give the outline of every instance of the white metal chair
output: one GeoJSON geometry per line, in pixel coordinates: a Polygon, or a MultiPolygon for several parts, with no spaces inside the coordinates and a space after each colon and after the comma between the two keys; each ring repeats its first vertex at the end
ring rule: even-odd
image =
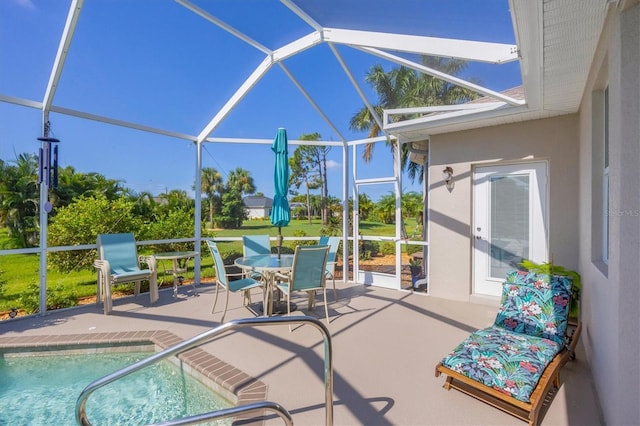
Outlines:
{"type": "Polygon", "coordinates": [[[339,236],[322,236],[320,238],[319,245],[328,245],[330,249],[329,250],[326,269],[327,278],[333,279],[332,280],[334,296],[334,301],[337,300],[337,295],[335,283],[335,269],[337,261],[336,260],[338,248],[341,240],[339,236]]]}
{"type": "MultiPolygon", "coordinates": [[[[243,241],[243,257],[271,254],[270,237],[266,234],[259,234],[257,235],[246,235],[242,237],[243,241]]],[[[250,277],[255,279],[264,281],[264,280],[261,274],[254,271],[245,271],[245,277],[250,277]]]]}
{"type": "Polygon", "coordinates": [[[325,313],[328,324],[329,322],[328,307],[326,293],[326,266],[329,250],[329,246],[297,246],[294,253],[294,256],[291,273],[287,274],[281,274],[277,273],[276,277],[282,281],[275,284],[279,290],[283,292],[286,298],[288,315],[291,315],[290,297],[293,292],[307,291],[308,295],[308,310],[314,309],[316,290],[323,290],[325,313]]]}
{"type": "Polygon", "coordinates": [[[243,307],[251,303],[250,290],[254,288],[262,287],[263,291],[263,301],[264,299],[264,283],[253,278],[247,277],[235,280],[229,280],[229,277],[236,276],[244,276],[244,273],[227,273],[225,266],[218,248],[215,242],[207,240],[207,244],[213,257],[216,274],[216,292],[212,310],[212,314],[214,313],[220,287],[226,288],[226,298],[225,305],[221,320],[222,324],[225,318],[229,299],[229,293],[242,291],[244,293],[243,302],[243,307]]]}
{"type": "Polygon", "coordinates": [[[100,303],[104,294],[104,314],[109,314],[112,309],[112,299],[111,286],[120,284],[134,283],[134,295],[139,295],[141,281],[145,280],[149,281],[151,303],[156,303],[159,297],[157,283],[157,271],[155,258],[151,256],[138,256],[134,236],[130,233],[123,233],[119,234],[100,234],[97,238],[98,259],[93,262],[98,273],[96,303],[100,303]],[[140,263],[147,263],[148,269],[141,269],[140,263]]]}
{"type": "Polygon", "coordinates": [[[266,254],[271,254],[270,239],[269,235],[264,235],[249,235],[243,236],[243,257],[266,254]]]}

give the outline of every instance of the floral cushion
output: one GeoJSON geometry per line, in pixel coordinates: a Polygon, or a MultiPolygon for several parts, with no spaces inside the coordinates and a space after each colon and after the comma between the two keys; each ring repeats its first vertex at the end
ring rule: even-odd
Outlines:
{"type": "Polygon", "coordinates": [[[572,282],[571,278],[564,276],[531,273],[524,271],[512,271],[507,274],[507,278],[504,284],[501,303],[494,325],[505,329],[524,334],[553,340],[564,346],[572,282]]]}
{"type": "Polygon", "coordinates": [[[443,365],[474,380],[524,402],[529,402],[532,391],[536,386],[543,371],[556,354],[562,349],[562,345],[549,339],[512,332],[500,327],[494,326],[474,332],[441,361],[443,365]]]}

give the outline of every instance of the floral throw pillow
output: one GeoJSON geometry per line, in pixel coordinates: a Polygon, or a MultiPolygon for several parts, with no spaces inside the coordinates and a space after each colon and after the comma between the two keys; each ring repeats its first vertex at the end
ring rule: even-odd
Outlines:
{"type": "Polygon", "coordinates": [[[565,345],[565,336],[571,291],[572,281],[570,277],[544,274],[537,274],[524,271],[512,271],[507,274],[507,278],[503,286],[502,300],[495,322],[496,326],[519,333],[545,338],[553,340],[561,345],[565,345]]]}

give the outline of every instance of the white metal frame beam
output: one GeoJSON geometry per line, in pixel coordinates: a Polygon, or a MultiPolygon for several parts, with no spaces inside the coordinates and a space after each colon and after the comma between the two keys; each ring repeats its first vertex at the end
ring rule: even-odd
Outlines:
{"type": "Polygon", "coordinates": [[[321,34],[320,32],[313,32],[277,49],[272,52],[272,58],[274,63],[280,62],[303,51],[322,43],[321,34]]]}
{"type": "Polygon", "coordinates": [[[392,135],[388,136],[381,136],[370,138],[361,139],[349,141],[348,144],[350,146],[354,146],[378,142],[383,142],[388,140],[389,139],[396,139],[396,137],[392,135]]]}
{"type": "Polygon", "coordinates": [[[467,110],[472,110],[476,111],[481,110],[494,109],[506,105],[506,102],[484,102],[482,103],[471,103],[455,105],[449,105],[422,107],[388,109],[384,110],[384,122],[386,126],[394,122],[390,120],[391,116],[397,115],[414,114],[426,114],[438,112],[439,113],[446,113],[467,110]]]}
{"type": "MultiPolygon", "coordinates": [[[[179,4],[193,12],[267,55],[262,62],[230,98],[199,134],[196,140],[199,144],[206,140],[211,133],[226,117],[233,109],[247,94],[251,89],[266,73],[275,63],[279,63],[290,57],[295,55],[322,42],[321,33],[317,31],[311,33],[273,51],[258,42],[202,9],[186,0],[174,0],[179,4]]],[[[330,125],[339,136],[344,139],[327,117],[312,100],[302,87],[284,67],[285,72],[320,114],[330,125]]]]}
{"type": "MultiPolygon", "coordinates": [[[[218,143],[249,144],[265,144],[269,145],[273,144],[273,139],[259,139],[237,138],[208,137],[205,142],[218,143]]],[[[288,139],[288,145],[305,145],[328,146],[344,146],[344,143],[339,141],[314,141],[298,140],[288,139]]]]}
{"type": "Polygon", "coordinates": [[[425,66],[395,55],[376,49],[365,47],[355,47],[361,50],[399,64],[408,67],[462,87],[472,90],[490,97],[504,101],[512,105],[523,105],[525,101],[513,98],[464,80],[425,66]]]}
{"type": "Polygon", "coordinates": [[[321,33],[322,26],[310,16],[294,3],[290,0],[281,0],[281,3],[284,5],[301,19],[306,22],[306,23],[317,31],[321,33]]]}
{"type": "Polygon", "coordinates": [[[22,106],[39,109],[42,109],[44,103],[36,101],[5,95],[0,94],[0,102],[9,103],[22,106]]]}
{"type": "Polygon", "coordinates": [[[340,139],[345,143],[346,139],[329,118],[314,100],[283,63],[279,63],[280,66],[289,78],[300,91],[307,100],[314,108],[317,112],[340,139]]]}
{"type": "Polygon", "coordinates": [[[500,64],[518,59],[518,51],[515,45],[429,37],[332,28],[324,28],[317,22],[290,0],[281,0],[282,4],[312,27],[315,31],[273,51],[207,12],[186,0],[174,0],[178,3],[264,53],[268,55],[263,62],[226,103],[198,136],[197,141],[201,142],[207,139],[209,135],[257,82],[275,63],[279,63],[286,74],[324,120],[340,138],[345,139],[322,110],[282,63],[286,59],[323,42],[327,43],[360,97],[364,102],[379,127],[384,131],[386,120],[378,116],[354,78],[348,67],[337,51],[333,43],[348,45],[365,52],[388,60],[508,103],[512,105],[522,105],[525,101],[518,100],[392,54],[378,49],[385,49],[434,56],[452,57],[467,60],[500,64]]]}
{"type": "Polygon", "coordinates": [[[263,52],[266,54],[271,54],[271,50],[255,40],[240,31],[237,30],[223,21],[219,19],[197,6],[186,0],[174,0],[179,4],[212,23],[229,33],[240,39],[246,43],[263,52]]]}
{"type": "MultiPolygon", "coordinates": [[[[95,121],[102,122],[108,124],[162,135],[190,141],[196,141],[196,136],[148,126],[126,121],[67,108],[51,105],[48,111],[64,115],[95,121]]],[[[0,94],[0,102],[10,103],[21,106],[41,110],[43,109],[43,103],[20,98],[13,97],[0,94]]]]}
{"type": "Polygon", "coordinates": [[[46,90],[43,102],[43,111],[46,113],[51,107],[69,49],[77,24],[84,0],[74,0],[70,8],[54,62],[52,70],[46,90]]]}
{"type": "Polygon", "coordinates": [[[352,30],[333,28],[324,28],[323,32],[325,41],[342,44],[391,50],[430,56],[449,57],[472,61],[476,61],[500,64],[518,60],[517,45],[473,41],[399,34],[352,30]]]}
{"type": "Polygon", "coordinates": [[[337,50],[333,43],[329,42],[328,41],[328,45],[331,50],[341,66],[343,70],[349,79],[352,85],[367,108],[378,125],[380,129],[383,129],[383,123],[370,102],[364,93],[364,92],[353,75],[350,69],[340,54],[337,50]]]}
{"type": "Polygon", "coordinates": [[[148,126],[102,116],[53,105],[50,107],[50,111],[53,112],[85,119],[133,129],[143,131],[190,141],[195,141],[196,137],[193,135],[186,134],[148,126]]]}
{"type": "Polygon", "coordinates": [[[218,112],[201,132],[197,138],[197,142],[199,143],[205,140],[210,134],[223,120],[233,109],[247,94],[256,83],[263,77],[273,64],[271,56],[267,56],[262,62],[246,80],[242,84],[238,89],[218,112]]]}
{"type": "MultiPolygon", "coordinates": [[[[388,130],[392,130],[396,133],[403,133],[425,128],[426,124],[432,124],[432,127],[457,124],[463,122],[468,122],[472,120],[478,121],[515,114],[522,113],[529,111],[529,107],[525,105],[519,106],[507,106],[509,105],[497,106],[494,105],[482,108],[467,110],[460,110],[441,114],[422,117],[394,123],[389,123],[384,127],[388,130]]],[[[406,140],[411,142],[411,139],[406,140]]]]}

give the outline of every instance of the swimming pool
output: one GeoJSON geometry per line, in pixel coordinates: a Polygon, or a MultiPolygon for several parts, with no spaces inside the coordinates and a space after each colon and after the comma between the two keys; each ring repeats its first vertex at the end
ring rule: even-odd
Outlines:
{"type": "MultiPolygon", "coordinates": [[[[23,393],[16,400],[4,399],[23,391],[26,386],[28,379],[11,376],[8,383],[0,382],[0,424],[42,424],[34,419],[34,412],[28,408],[30,417],[18,417],[15,406],[31,406],[34,400],[43,402],[46,419],[45,424],[75,424],[75,402],[83,388],[94,380],[146,356],[180,343],[183,339],[165,330],[149,331],[97,333],[70,335],[56,335],[0,337],[0,364],[37,355],[53,355],[63,357],[89,357],[89,364],[92,376],[84,380],[78,390],[70,390],[62,381],[62,373],[80,368],[75,366],[48,365],[44,372],[29,372],[28,376],[44,375],[51,381],[46,384],[44,393],[36,397],[35,391],[23,393]],[[63,405],[63,398],[71,398],[70,416],[61,421],[53,420],[51,414],[63,405]],[[110,358],[118,361],[113,366],[100,371],[110,358]],[[132,357],[124,360],[117,359],[124,356],[132,357]],[[97,356],[106,358],[98,362],[97,356]]],[[[87,411],[90,420],[95,424],[124,424],[121,420],[96,421],[93,410],[106,405],[118,411],[121,407],[128,407],[124,425],[149,422],[143,415],[165,416],[160,419],[154,416],[155,422],[183,416],[181,415],[166,415],[162,410],[168,407],[194,409],[188,414],[196,414],[212,410],[200,408],[209,404],[208,397],[202,403],[197,395],[209,395],[212,391],[229,405],[242,405],[266,400],[267,385],[199,348],[194,348],[155,366],[157,371],[151,366],[97,390],[88,400],[87,411]],[[151,376],[161,373],[175,378],[173,385],[158,385],[152,383],[151,378],[137,375],[143,374],[146,370],[152,371],[151,376]],[[140,409],[126,405],[138,401],[143,403],[140,409]],[[195,392],[191,390],[190,380],[195,382],[195,392]],[[113,402],[105,403],[105,398],[114,398],[113,402]],[[186,393],[197,396],[181,396],[186,393]],[[117,398],[125,399],[126,403],[117,398]]],[[[0,372],[0,377],[7,376],[4,372],[0,372]]],[[[54,361],[52,357],[47,363],[54,361]]]]}
{"type": "MultiPolygon", "coordinates": [[[[85,386],[103,376],[140,360],[152,354],[148,352],[106,353],[60,355],[14,356],[2,358],[0,364],[0,424],[74,425],[75,421],[75,404],[78,396],[85,386]]],[[[162,361],[108,385],[94,393],[87,403],[87,415],[93,424],[150,424],[230,407],[232,404],[169,361],[162,361]]]]}

